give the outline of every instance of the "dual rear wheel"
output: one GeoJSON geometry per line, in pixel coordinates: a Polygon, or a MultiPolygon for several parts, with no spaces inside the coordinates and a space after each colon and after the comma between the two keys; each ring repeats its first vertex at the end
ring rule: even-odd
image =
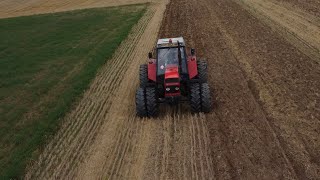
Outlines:
{"type": "Polygon", "coordinates": [[[154,117],[158,115],[158,104],[157,100],[156,89],[153,87],[149,87],[143,88],[145,87],[139,87],[136,93],[136,111],[138,116],[143,117],[154,117]]]}
{"type": "Polygon", "coordinates": [[[190,96],[189,98],[190,102],[191,110],[193,113],[197,113],[202,112],[207,113],[211,111],[211,98],[210,91],[208,83],[194,83],[190,85],[190,96]]]}
{"type": "MultiPolygon", "coordinates": [[[[156,89],[153,87],[139,87],[136,93],[136,111],[138,116],[143,117],[154,117],[158,115],[158,106],[156,89]]],[[[189,100],[191,108],[192,113],[197,113],[202,112],[207,113],[211,111],[211,98],[209,86],[207,83],[194,83],[190,85],[190,93],[189,100]]]]}
{"type": "Polygon", "coordinates": [[[148,81],[148,69],[147,64],[141,64],[139,70],[139,74],[140,86],[137,91],[136,94],[136,111],[138,116],[143,117],[153,117],[157,116],[158,112],[158,108],[157,97],[156,89],[153,87],[147,87],[148,81]]]}
{"type": "Polygon", "coordinates": [[[142,64],[141,66],[140,64],[139,73],[140,87],[146,87],[148,83],[149,79],[148,81],[148,68],[147,64],[142,64]]]}
{"type": "Polygon", "coordinates": [[[189,99],[192,113],[197,113],[202,112],[207,113],[211,111],[211,99],[210,90],[209,86],[207,82],[208,77],[207,70],[207,64],[205,60],[199,60],[198,62],[197,60],[198,77],[199,81],[198,83],[194,83],[190,85],[190,92],[189,99]]]}
{"type": "Polygon", "coordinates": [[[197,62],[197,67],[198,73],[198,77],[201,83],[206,83],[208,79],[207,66],[207,62],[204,60],[200,60],[198,61],[197,62]]]}
{"type": "MultiPolygon", "coordinates": [[[[148,69],[147,64],[142,64],[139,69],[139,74],[140,86],[136,93],[136,111],[138,116],[143,117],[154,117],[158,115],[158,110],[157,93],[155,87],[147,87],[148,81],[148,69]]],[[[211,111],[211,99],[209,86],[207,82],[207,64],[205,60],[200,60],[197,62],[199,83],[194,83],[190,85],[189,90],[190,88],[189,100],[192,112],[197,113],[202,112],[207,113],[211,111]]]]}

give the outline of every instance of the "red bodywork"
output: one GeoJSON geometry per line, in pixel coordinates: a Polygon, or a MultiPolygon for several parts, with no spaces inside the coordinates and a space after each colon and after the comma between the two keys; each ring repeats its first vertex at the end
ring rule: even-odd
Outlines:
{"type": "Polygon", "coordinates": [[[198,74],[197,65],[196,56],[189,56],[188,59],[188,66],[189,78],[191,79],[195,78],[198,74]]]}
{"type": "Polygon", "coordinates": [[[156,82],[156,68],[157,70],[156,64],[156,60],[154,59],[149,59],[148,68],[148,79],[152,80],[152,81],[156,82]]]}
{"type": "Polygon", "coordinates": [[[179,70],[178,66],[174,65],[167,65],[165,73],[165,79],[175,79],[180,77],[179,74],[179,70]]]}
{"type": "Polygon", "coordinates": [[[180,96],[180,80],[179,69],[177,65],[167,65],[165,73],[165,98],[166,97],[176,96],[180,96]],[[169,93],[166,89],[168,88],[172,88],[171,89],[169,93]],[[175,89],[178,88],[178,90],[175,89]]]}
{"type": "MultiPolygon", "coordinates": [[[[165,76],[165,80],[164,84],[165,92],[165,97],[170,97],[179,96],[181,95],[180,88],[180,81],[179,66],[175,65],[167,65],[166,67],[165,76]],[[165,90],[169,87],[171,90],[169,91],[165,90]],[[178,88],[178,90],[175,89],[178,88]]],[[[187,66],[190,80],[194,78],[198,75],[197,64],[196,56],[189,56],[187,60],[187,66]]],[[[148,68],[148,79],[153,81],[154,82],[158,81],[157,80],[157,66],[156,59],[149,59],[148,68]]]]}

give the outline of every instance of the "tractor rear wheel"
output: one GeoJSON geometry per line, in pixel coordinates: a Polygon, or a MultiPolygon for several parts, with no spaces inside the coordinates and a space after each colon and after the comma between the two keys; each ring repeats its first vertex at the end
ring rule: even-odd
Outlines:
{"type": "Polygon", "coordinates": [[[194,113],[199,113],[201,110],[201,102],[200,89],[200,85],[197,83],[195,83],[190,85],[190,101],[191,111],[194,113]]]}
{"type": "Polygon", "coordinates": [[[206,83],[207,81],[207,62],[203,60],[198,60],[200,61],[197,61],[198,76],[200,81],[201,82],[206,83]]]}
{"type": "Polygon", "coordinates": [[[208,83],[205,83],[201,84],[201,107],[202,112],[207,113],[209,113],[211,110],[211,102],[210,89],[208,83]]]}
{"type": "Polygon", "coordinates": [[[154,117],[158,115],[158,106],[156,90],[154,87],[147,87],[146,90],[146,105],[147,113],[149,117],[154,117]]]}
{"type": "Polygon", "coordinates": [[[146,87],[148,82],[148,68],[147,64],[144,64],[140,65],[139,71],[140,87],[146,87]]]}
{"type": "Polygon", "coordinates": [[[136,111],[138,116],[141,117],[146,117],[147,115],[146,101],[145,94],[145,89],[143,88],[138,88],[138,90],[136,92],[136,111]]]}

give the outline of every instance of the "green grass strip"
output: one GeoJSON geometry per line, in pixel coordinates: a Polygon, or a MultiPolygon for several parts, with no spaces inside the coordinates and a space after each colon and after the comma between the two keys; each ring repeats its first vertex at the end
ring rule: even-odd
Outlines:
{"type": "Polygon", "coordinates": [[[21,178],[30,159],[37,159],[41,150],[38,151],[59,128],[60,120],[70,109],[75,100],[81,96],[95,76],[97,71],[112,55],[121,42],[127,37],[131,29],[143,15],[146,9],[146,4],[81,10],[60,13],[0,19],[0,130],[0,179],[21,178]]]}

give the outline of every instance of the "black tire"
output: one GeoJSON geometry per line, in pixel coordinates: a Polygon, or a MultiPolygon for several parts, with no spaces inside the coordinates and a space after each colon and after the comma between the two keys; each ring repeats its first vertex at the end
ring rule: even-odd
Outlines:
{"type": "Polygon", "coordinates": [[[141,117],[146,117],[147,115],[146,101],[145,94],[145,89],[143,88],[138,88],[138,90],[136,92],[136,111],[138,116],[141,117]]]}
{"type": "Polygon", "coordinates": [[[156,89],[152,87],[147,87],[146,90],[146,101],[147,113],[149,117],[156,117],[158,114],[158,105],[157,98],[156,89]]]}
{"type": "Polygon", "coordinates": [[[201,111],[201,104],[200,89],[200,85],[197,83],[195,83],[190,85],[190,100],[191,112],[196,113],[202,112],[201,111]]]}
{"type": "Polygon", "coordinates": [[[147,64],[143,64],[141,65],[140,66],[139,73],[140,77],[139,75],[140,83],[140,87],[146,87],[148,83],[148,68],[147,64]]]}
{"type": "Polygon", "coordinates": [[[205,83],[201,84],[201,107],[202,112],[207,113],[209,113],[210,112],[212,108],[211,104],[211,100],[210,89],[208,83],[205,83]]]}
{"type": "Polygon", "coordinates": [[[200,61],[197,61],[198,77],[200,81],[200,82],[205,83],[207,82],[207,65],[206,61],[202,60],[198,60],[200,61]]]}

